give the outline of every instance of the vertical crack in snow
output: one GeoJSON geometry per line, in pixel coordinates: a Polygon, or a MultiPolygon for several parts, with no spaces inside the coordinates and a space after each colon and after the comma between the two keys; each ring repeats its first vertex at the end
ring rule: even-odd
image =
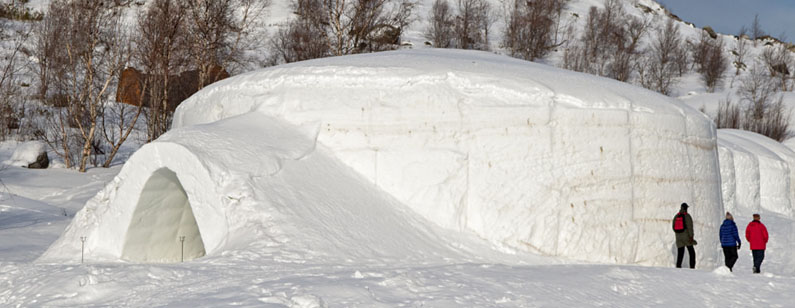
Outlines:
{"type": "Polygon", "coordinates": [[[641,243],[642,232],[640,225],[636,223],[637,219],[636,206],[635,199],[636,201],[636,177],[634,144],[635,133],[633,117],[634,108],[631,100],[630,103],[631,108],[626,112],[627,118],[628,135],[629,135],[628,141],[630,173],[630,193],[631,219],[636,231],[634,233],[635,241],[632,258],[635,262],[639,261],[638,250],[641,243]]]}

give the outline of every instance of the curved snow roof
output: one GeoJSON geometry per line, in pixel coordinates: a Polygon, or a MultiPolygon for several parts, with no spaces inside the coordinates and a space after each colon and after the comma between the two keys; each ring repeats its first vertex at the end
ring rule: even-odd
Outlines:
{"type": "MultiPolygon", "coordinates": [[[[586,74],[575,73],[548,66],[484,52],[459,50],[424,49],[420,50],[385,52],[319,59],[288,64],[243,74],[215,83],[182,103],[175,114],[173,127],[181,127],[210,122],[281,102],[283,108],[318,107],[310,102],[289,102],[289,92],[279,101],[268,94],[281,88],[293,88],[320,94],[327,90],[358,88],[404,89],[422,86],[448,88],[468,94],[472,99],[463,103],[481,106],[544,106],[552,104],[575,108],[631,110],[637,112],[702,115],[678,100],[621,82],[586,74]]],[[[330,104],[325,107],[336,110],[339,106],[330,104]]]]}

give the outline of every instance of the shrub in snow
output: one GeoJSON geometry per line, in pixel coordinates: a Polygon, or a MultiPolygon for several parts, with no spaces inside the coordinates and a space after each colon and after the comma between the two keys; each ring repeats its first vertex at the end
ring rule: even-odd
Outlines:
{"type": "Polygon", "coordinates": [[[744,105],[745,117],[741,119],[742,129],[758,133],[779,141],[785,140],[790,137],[789,126],[790,115],[788,105],[784,105],[783,95],[777,93],[777,86],[775,81],[769,76],[755,63],[749,71],[749,73],[741,78],[741,83],[737,93],[741,99],[740,103],[744,105]]]}
{"type": "Polygon", "coordinates": [[[696,71],[701,75],[701,79],[707,89],[708,92],[714,92],[716,88],[720,87],[723,81],[725,72],[728,68],[728,58],[723,54],[724,44],[722,38],[713,37],[706,31],[701,32],[698,42],[689,42],[692,49],[693,61],[697,67],[696,71]]]}
{"type": "MultiPolygon", "coordinates": [[[[636,69],[644,69],[648,65],[642,62],[641,41],[649,29],[649,23],[626,12],[621,1],[613,0],[606,0],[602,9],[591,7],[586,17],[579,40],[572,40],[565,49],[562,66],[568,69],[612,78],[622,81],[628,81],[636,69]]],[[[643,77],[645,70],[638,73],[643,77]]],[[[675,53],[672,49],[669,53],[675,53]]]]}
{"type": "Polygon", "coordinates": [[[504,31],[503,45],[512,56],[532,61],[538,58],[542,58],[559,45],[557,35],[559,28],[559,22],[562,12],[568,4],[565,0],[546,0],[532,1],[514,0],[507,13],[507,24],[504,31]]]}

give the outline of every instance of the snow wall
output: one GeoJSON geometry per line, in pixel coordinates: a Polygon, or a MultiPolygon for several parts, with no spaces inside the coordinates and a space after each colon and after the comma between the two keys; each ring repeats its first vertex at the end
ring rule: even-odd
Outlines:
{"type": "Polygon", "coordinates": [[[688,202],[696,224],[700,264],[718,262],[717,229],[723,213],[716,133],[712,122],[701,113],[675,100],[628,84],[482,52],[447,50],[416,50],[330,58],[279,66],[230,78],[204,89],[182,104],[175,113],[174,127],[191,127],[249,113],[264,114],[308,131],[324,149],[393,197],[436,224],[451,229],[474,233],[508,251],[517,250],[589,261],[670,266],[673,259],[673,235],[670,222],[682,202],[688,202]]]}
{"type": "Polygon", "coordinates": [[[735,220],[740,221],[751,220],[751,215],[764,210],[780,214],[789,217],[793,217],[792,200],[795,200],[795,189],[792,185],[792,181],[795,177],[795,151],[784,145],[765,136],[751,132],[731,129],[720,129],[718,133],[718,144],[724,206],[726,210],[734,213],[735,220]]]}

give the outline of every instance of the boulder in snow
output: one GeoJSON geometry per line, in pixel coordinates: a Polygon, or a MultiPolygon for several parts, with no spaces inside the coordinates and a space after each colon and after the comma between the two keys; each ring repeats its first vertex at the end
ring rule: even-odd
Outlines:
{"type": "Polygon", "coordinates": [[[46,169],[49,165],[49,158],[46,149],[46,145],[40,141],[32,141],[19,144],[12,155],[10,159],[4,162],[5,164],[34,169],[46,169]]]}

